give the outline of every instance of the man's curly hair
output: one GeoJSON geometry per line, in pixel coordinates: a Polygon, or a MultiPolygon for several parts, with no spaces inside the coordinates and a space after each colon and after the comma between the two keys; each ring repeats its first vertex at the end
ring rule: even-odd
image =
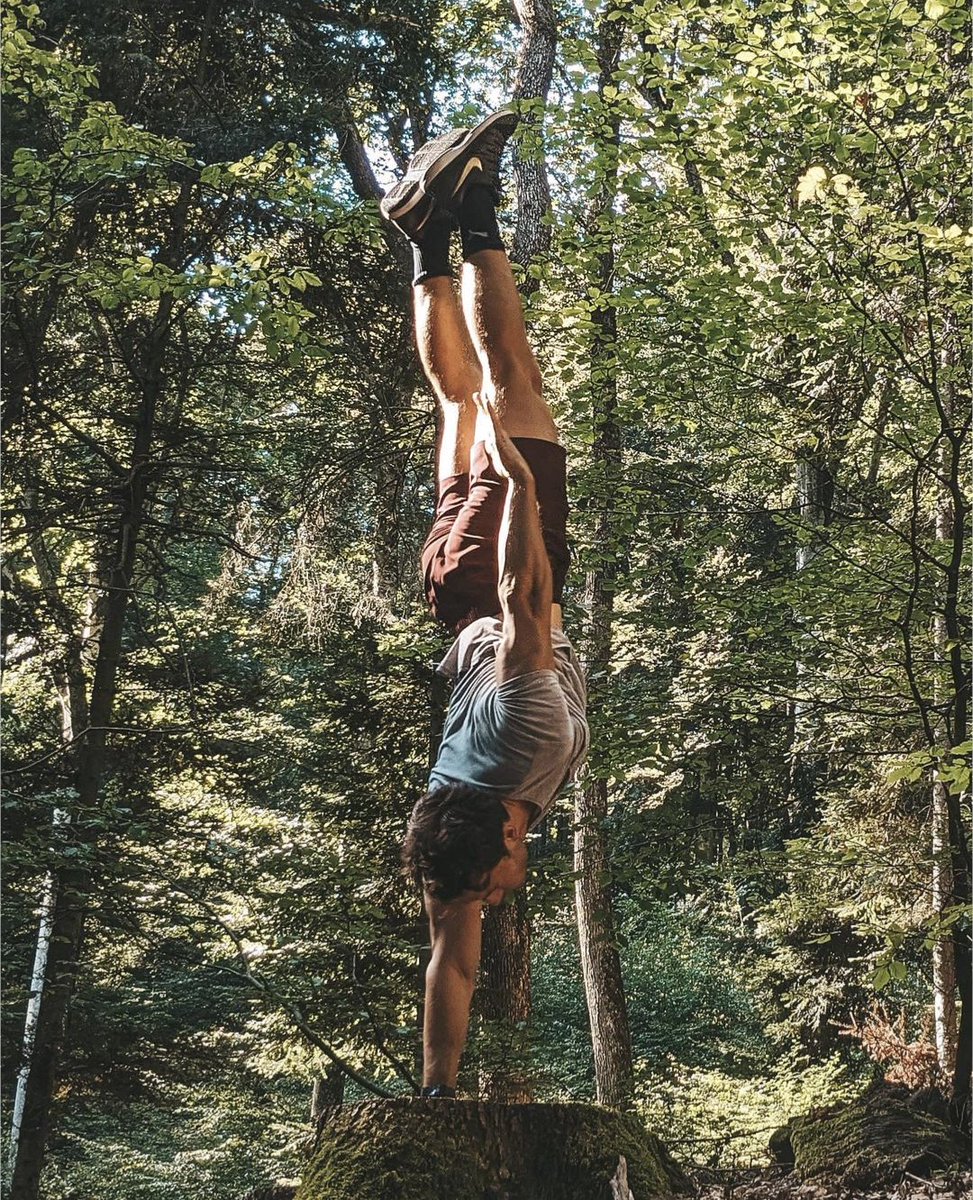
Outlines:
{"type": "Polygon", "coordinates": [[[402,850],[404,871],[416,885],[444,903],[453,900],[465,891],[481,889],[488,874],[506,854],[503,833],[504,823],[510,818],[501,800],[463,783],[438,786],[419,799],[412,812],[402,850]]]}

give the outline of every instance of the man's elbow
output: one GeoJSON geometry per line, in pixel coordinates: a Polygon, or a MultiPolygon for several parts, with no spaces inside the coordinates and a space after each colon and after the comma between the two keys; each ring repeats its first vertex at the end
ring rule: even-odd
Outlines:
{"type": "Polygon", "coordinates": [[[450,990],[455,988],[468,991],[471,997],[477,985],[478,965],[442,950],[435,949],[428,965],[426,974],[427,982],[435,986],[444,986],[450,990]]]}

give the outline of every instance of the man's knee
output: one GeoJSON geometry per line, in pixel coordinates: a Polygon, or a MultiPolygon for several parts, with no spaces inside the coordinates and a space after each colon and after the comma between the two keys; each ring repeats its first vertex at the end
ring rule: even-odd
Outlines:
{"type": "Polygon", "coordinates": [[[531,395],[537,398],[541,397],[543,385],[541,374],[537,363],[532,354],[525,355],[509,355],[491,356],[489,375],[492,387],[498,395],[531,395]]]}

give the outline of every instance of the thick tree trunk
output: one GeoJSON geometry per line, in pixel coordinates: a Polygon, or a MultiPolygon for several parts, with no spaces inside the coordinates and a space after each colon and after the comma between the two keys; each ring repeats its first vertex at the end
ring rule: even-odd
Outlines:
{"type": "Polygon", "coordinates": [[[623,1177],[630,1194],[641,1200],[689,1191],[688,1180],[658,1138],[647,1132],[634,1116],[583,1105],[513,1105],[455,1101],[398,1100],[349,1106],[327,1113],[318,1130],[316,1146],[298,1189],[296,1200],[359,1200],[363,1197],[395,1197],[399,1200],[450,1200],[489,1196],[501,1200],[528,1197],[532,1200],[609,1200],[623,1177]]]}
{"type": "Polygon", "coordinates": [[[949,1166],[959,1167],[968,1160],[968,1146],[946,1119],[945,1106],[936,1094],[911,1093],[906,1087],[878,1082],[855,1100],[815,1108],[805,1115],[795,1116],[769,1140],[771,1153],[778,1162],[794,1167],[797,1177],[808,1180],[818,1178],[827,1183],[830,1194],[853,1196],[893,1196],[905,1174],[925,1180],[949,1166]]]}
{"type": "Polygon", "coordinates": [[[576,804],[575,867],[576,876],[575,899],[582,968],[592,1041],[598,1102],[609,1107],[624,1108],[631,1106],[634,1092],[631,1041],[611,893],[605,882],[609,876],[604,825],[607,809],[607,787],[605,781],[589,777],[579,790],[576,804]]]}
{"type": "MultiPolygon", "coordinates": [[[[606,834],[608,799],[606,782],[588,773],[577,792],[575,845],[576,909],[581,959],[594,1054],[598,1102],[613,1107],[627,1107],[632,1101],[634,1088],[629,1025],[617,943],[606,834]]],[[[604,550],[618,547],[613,510],[621,468],[621,437],[617,414],[617,341],[616,310],[610,303],[600,303],[591,316],[596,330],[592,347],[592,415],[596,432],[592,464],[598,483],[601,513],[594,542],[604,550]]],[[[605,98],[605,89],[612,86],[620,57],[623,22],[601,20],[598,37],[599,95],[606,108],[602,124],[609,132],[599,151],[606,162],[594,225],[599,248],[595,281],[602,296],[611,297],[614,280],[614,203],[616,198],[620,121],[617,112],[605,98]]],[[[591,623],[585,651],[591,712],[597,712],[604,693],[611,653],[617,563],[611,554],[587,574],[586,601],[591,623]]]]}
{"type": "Polygon", "coordinates": [[[507,1103],[528,1103],[532,1098],[528,1058],[529,1046],[527,1031],[531,1015],[530,924],[523,893],[518,893],[512,902],[496,908],[488,908],[484,917],[482,951],[482,980],[477,995],[477,1009],[490,1034],[481,1052],[479,1091],[486,1100],[507,1103]]]}

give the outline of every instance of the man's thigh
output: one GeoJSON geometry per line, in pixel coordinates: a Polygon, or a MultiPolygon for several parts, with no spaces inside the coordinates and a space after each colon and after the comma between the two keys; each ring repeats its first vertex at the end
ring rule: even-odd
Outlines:
{"type": "MultiPolygon", "coordinates": [[[[498,540],[506,495],[506,482],[495,473],[482,442],[476,442],[471,453],[471,474],[441,481],[436,517],[422,552],[422,568],[426,595],[434,615],[455,630],[480,616],[495,616],[501,611],[498,595],[498,540]]],[[[560,604],[569,560],[566,532],[568,510],[565,474],[565,451],[550,439],[519,437],[514,439],[534,473],[543,534],[554,577],[554,602],[560,604]]]]}
{"type": "MultiPolygon", "coordinates": [[[[504,429],[512,439],[524,438],[554,442],[558,442],[558,430],[550,409],[539,390],[539,377],[535,379],[525,376],[508,384],[498,384],[490,387],[504,429]]],[[[488,419],[484,413],[477,413],[475,441],[484,440],[490,433],[488,419]]]]}

